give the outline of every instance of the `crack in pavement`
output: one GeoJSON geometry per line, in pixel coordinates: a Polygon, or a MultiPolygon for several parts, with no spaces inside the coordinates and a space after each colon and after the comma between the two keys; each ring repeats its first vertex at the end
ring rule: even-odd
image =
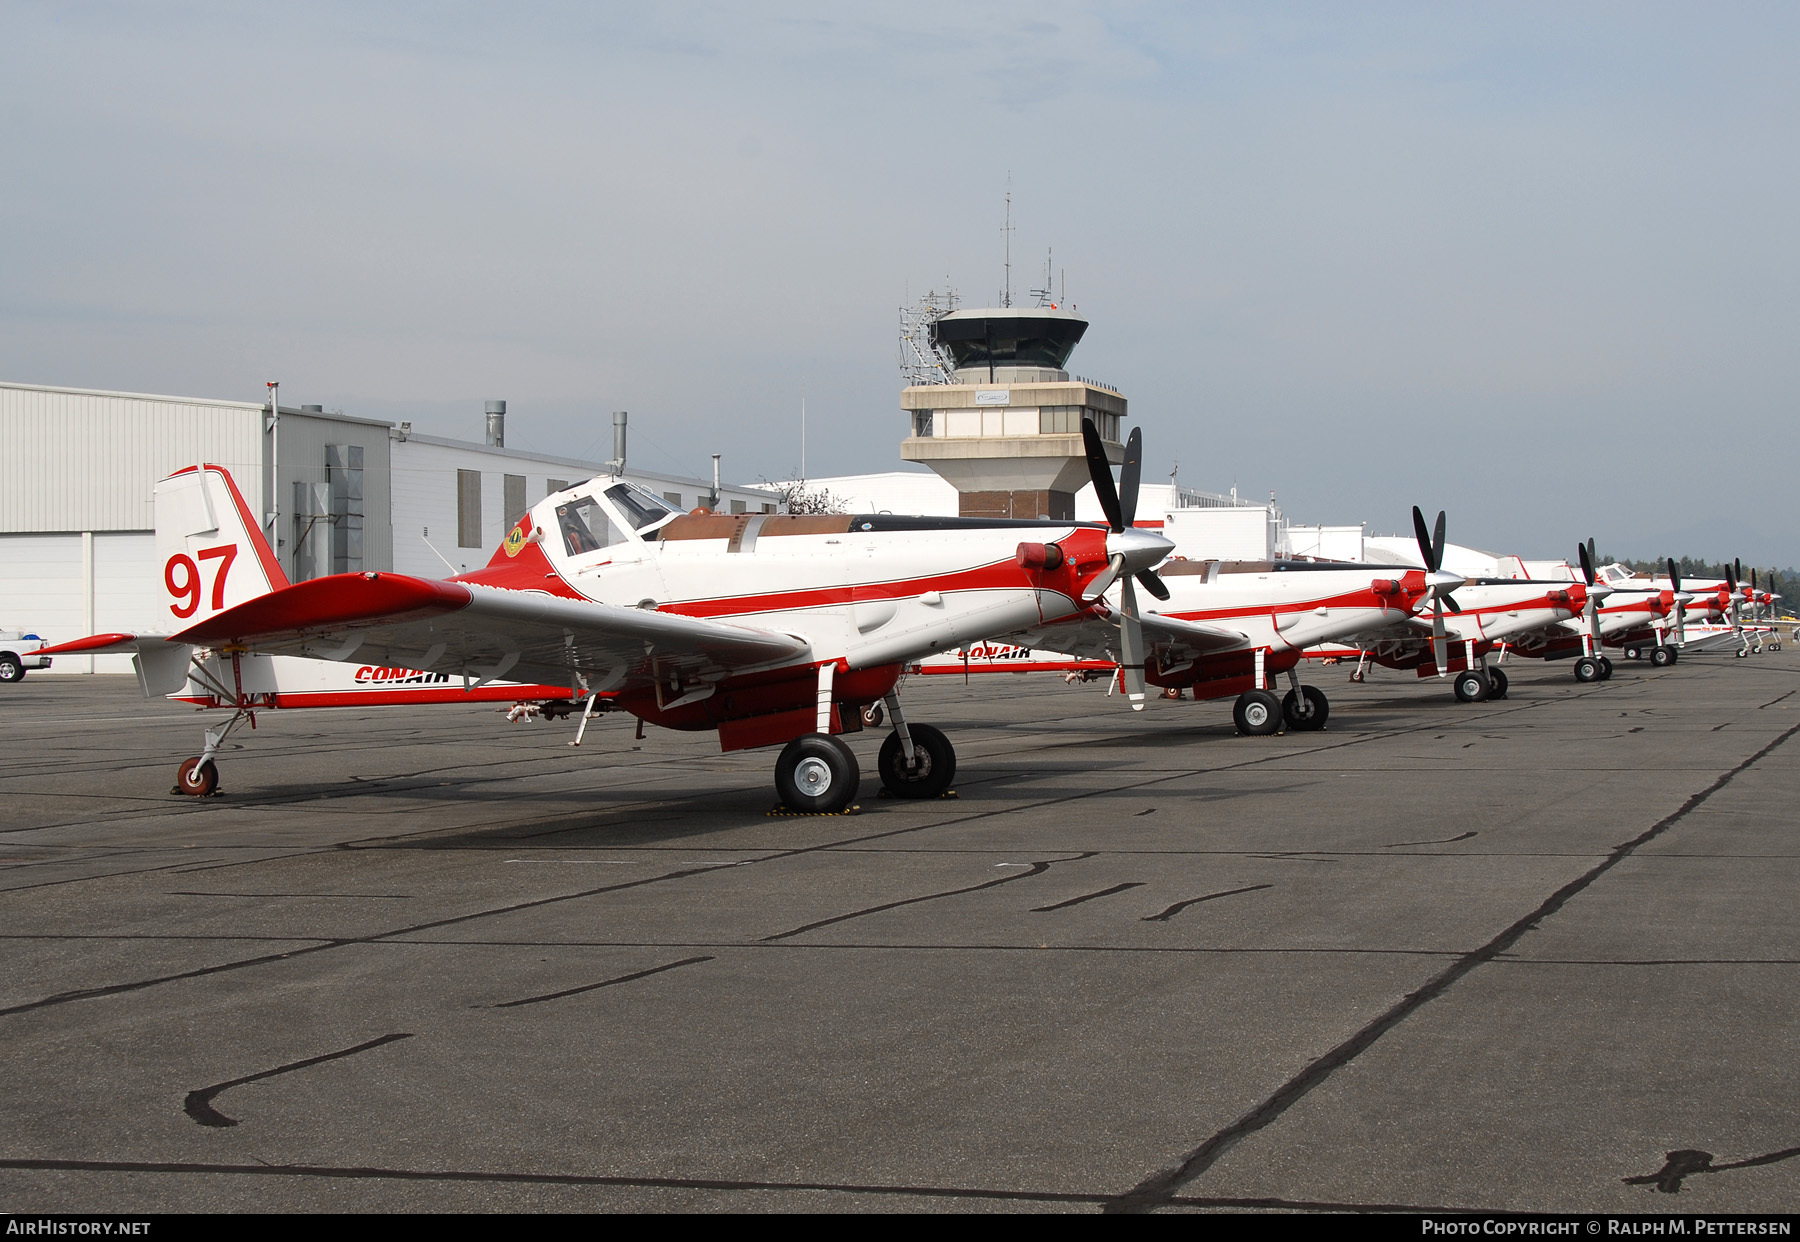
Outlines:
{"type": "Polygon", "coordinates": [[[1364,1027],[1319,1058],[1230,1125],[1212,1135],[1175,1164],[1153,1173],[1105,1207],[1109,1214],[1146,1212],[1169,1203],[1177,1190],[1203,1175],[1239,1142],[1275,1122],[1293,1106],[1421,1007],[1442,995],[1478,967],[1495,959],[1621,862],[1668,830],[1742,773],[1800,732],[1797,724],[1687,798],[1679,808],[1633,838],[1614,847],[1600,863],[1564,885],[1484,945],[1461,957],[1364,1027]]]}

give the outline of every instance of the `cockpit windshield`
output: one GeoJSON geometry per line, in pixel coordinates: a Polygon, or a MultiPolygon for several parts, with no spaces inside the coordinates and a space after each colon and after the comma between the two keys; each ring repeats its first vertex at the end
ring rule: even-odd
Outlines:
{"type": "Polygon", "coordinates": [[[673,508],[657,495],[635,484],[620,481],[607,488],[604,494],[638,533],[644,533],[679,515],[679,511],[673,508]]]}

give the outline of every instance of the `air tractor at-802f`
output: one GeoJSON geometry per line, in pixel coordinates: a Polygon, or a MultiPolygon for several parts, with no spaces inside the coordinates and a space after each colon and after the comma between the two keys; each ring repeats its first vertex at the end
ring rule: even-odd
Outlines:
{"type": "MultiPolygon", "coordinates": [[[[216,756],[228,732],[261,709],[283,707],[274,661],[286,657],[452,677],[452,685],[410,690],[450,699],[500,689],[502,678],[523,682],[518,697],[583,703],[583,724],[602,705],[675,730],[716,730],[723,750],[782,745],[774,780],[783,805],[800,812],[836,812],[849,805],[861,781],[856,758],[838,735],[862,728],[863,711],[880,702],[894,728],[879,752],[880,780],[896,797],[935,797],[954,777],[955,751],[941,731],[905,720],[895,688],[903,667],[935,653],[1086,611],[1115,580],[1162,590],[1152,570],[1172,548],[1161,536],[1123,524],[856,515],[798,516],[682,513],[633,483],[601,477],[549,496],[524,514],[485,568],[438,581],[388,572],[350,573],[289,584],[226,470],[208,465],[177,472],[156,487],[157,548],[171,628],[167,634],[99,634],[46,652],[134,652],[146,695],[181,695],[198,678],[233,718],[178,770],[178,789],[199,795],[217,790],[216,756]]],[[[1119,504],[1104,446],[1091,421],[1083,425],[1093,483],[1119,504]]],[[[1135,506],[1138,435],[1134,430],[1122,490],[1135,506]]],[[[1138,642],[1138,626],[1127,617],[1118,624],[1138,642]]]]}

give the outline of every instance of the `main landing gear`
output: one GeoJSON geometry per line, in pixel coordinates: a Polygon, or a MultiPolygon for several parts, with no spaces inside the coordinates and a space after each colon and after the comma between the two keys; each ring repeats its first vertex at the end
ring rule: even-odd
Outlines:
{"type": "Polygon", "coordinates": [[[1507,695],[1509,684],[1507,676],[1500,668],[1477,667],[1459,672],[1452,681],[1453,693],[1459,702],[1480,702],[1492,699],[1504,699],[1507,695]]]}
{"type": "MultiPolygon", "coordinates": [[[[1477,643],[1472,640],[1464,640],[1466,668],[1452,677],[1452,689],[1457,701],[1467,703],[1506,698],[1509,686],[1508,675],[1497,665],[1489,666],[1487,654],[1477,654],[1477,643]]],[[[1505,647],[1502,643],[1501,658],[1505,656],[1505,647]]]]}
{"type": "Polygon", "coordinates": [[[1577,681],[1585,684],[1610,679],[1614,670],[1612,661],[1607,656],[1593,657],[1584,656],[1577,659],[1574,666],[1574,674],[1577,681]]]}
{"type": "MultiPolygon", "coordinates": [[[[1328,698],[1319,687],[1301,684],[1295,671],[1289,670],[1288,675],[1291,689],[1279,700],[1272,691],[1260,688],[1247,691],[1239,696],[1233,708],[1233,721],[1240,733],[1249,736],[1266,736],[1284,731],[1318,731],[1325,727],[1330,711],[1328,698]]],[[[1258,653],[1256,681],[1265,684],[1262,655],[1258,653]]]]}
{"type": "MultiPolygon", "coordinates": [[[[775,785],[782,804],[793,811],[817,814],[835,814],[849,808],[859,789],[861,774],[855,755],[840,737],[814,732],[789,741],[776,761],[775,785]]],[[[896,694],[884,696],[885,715],[895,727],[882,744],[877,761],[881,783],[895,798],[924,799],[939,797],[947,791],[956,773],[956,756],[951,742],[940,730],[928,725],[908,723],[896,694]]],[[[882,720],[880,708],[872,706],[862,719],[882,720]]],[[[829,694],[829,682],[822,678],[822,693],[829,694]]]]}

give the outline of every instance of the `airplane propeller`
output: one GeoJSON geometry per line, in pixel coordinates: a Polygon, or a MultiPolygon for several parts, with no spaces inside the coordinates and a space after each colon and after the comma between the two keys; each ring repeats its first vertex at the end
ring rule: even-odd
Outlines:
{"type": "Polygon", "coordinates": [[[1082,430],[1091,481],[1111,532],[1107,542],[1110,565],[1088,588],[1095,599],[1115,580],[1121,581],[1121,668],[1128,700],[1134,710],[1142,711],[1146,693],[1144,666],[1146,649],[1134,581],[1159,600],[1169,600],[1169,591],[1152,569],[1173,547],[1164,537],[1134,527],[1141,472],[1142,450],[1141,428],[1134,428],[1128,438],[1118,486],[1116,488],[1102,438],[1092,419],[1083,417],[1082,430]]]}
{"type": "Polygon", "coordinates": [[[1679,571],[1674,558],[1669,557],[1668,564],[1675,608],[1675,626],[1678,646],[1685,646],[1685,605],[1693,600],[1694,595],[1683,591],[1679,571]]]}
{"type": "Polygon", "coordinates": [[[1447,676],[1447,634],[1443,617],[1446,607],[1453,614],[1460,614],[1462,610],[1451,593],[1455,588],[1466,584],[1467,580],[1461,576],[1442,572],[1441,568],[1445,539],[1446,515],[1443,510],[1438,514],[1434,530],[1429,530],[1421,510],[1415,505],[1412,511],[1415,534],[1426,571],[1426,584],[1433,603],[1432,652],[1440,677],[1447,676]]]}
{"type": "Polygon", "coordinates": [[[1595,567],[1594,541],[1590,538],[1585,544],[1578,544],[1578,558],[1586,587],[1583,612],[1589,648],[1588,654],[1593,657],[1600,653],[1602,645],[1598,608],[1598,601],[1612,593],[1612,588],[1598,582],[1595,567]]]}

